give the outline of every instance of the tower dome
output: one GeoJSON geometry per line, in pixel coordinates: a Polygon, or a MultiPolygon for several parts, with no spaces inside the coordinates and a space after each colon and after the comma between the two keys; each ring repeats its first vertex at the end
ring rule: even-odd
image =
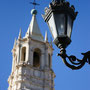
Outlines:
{"type": "Polygon", "coordinates": [[[32,9],[31,12],[32,15],[37,15],[37,10],[36,9],[32,9]]]}

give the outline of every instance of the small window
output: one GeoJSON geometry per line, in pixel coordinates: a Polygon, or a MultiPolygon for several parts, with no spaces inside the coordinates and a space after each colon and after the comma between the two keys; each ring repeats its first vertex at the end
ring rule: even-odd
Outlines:
{"type": "Polygon", "coordinates": [[[26,47],[23,47],[22,50],[22,56],[21,54],[22,58],[21,56],[21,61],[25,61],[26,57],[26,47]]]}
{"type": "Polygon", "coordinates": [[[40,55],[41,53],[39,49],[35,49],[33,55],[33,66],[36,67],[40,67],[40,55]]]}

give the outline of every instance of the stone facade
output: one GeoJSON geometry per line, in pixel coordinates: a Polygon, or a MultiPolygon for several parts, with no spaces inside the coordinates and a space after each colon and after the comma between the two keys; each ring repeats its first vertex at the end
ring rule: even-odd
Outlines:
{"type": "Polygon", "coordinates": [[[53,50],[52,46],[48,41],[47,34],[44,41],[41,35],[40,31],[38,35],[35,31],[36,30],[38,25],[36,19],[36,15],[32,15],[35,16],[33,19],[32,17],[31,23],[27,32],[24,38],[21,37],[21,31],[17,40],[15,40],[15,43],[12,51],[13,55],[12,71],[10,76],[8,80],[9,86],[8,90],[54,90],[54,81],[55,75],[52,69],[52,58],[53,50]],[[34,27],[34,36],[33,34],[33,30],[31,30],[32,24],[35,24],[33,25],[34,27]],[[39,39],[38,36],[40,34],[39,39]],[[41,39],[40,39],[40,35],[41,36],[41,39]],[[34,38],[32,37],[33,35],[34,37],[34,38]]]}

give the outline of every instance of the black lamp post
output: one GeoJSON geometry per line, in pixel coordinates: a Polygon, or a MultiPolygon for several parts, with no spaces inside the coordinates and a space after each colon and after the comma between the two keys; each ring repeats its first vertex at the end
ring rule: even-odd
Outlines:
{"type": "Polygon", "coordinates": [[[65,49],[71,42],[71,36],[73,25],[73,23],[78,13],[79,12],[75,12],[75,9],[73,5],[71,6],[70,7],[70,3],[64,0],[52,0],[52,1],[49,6],[49,8],[45,8],[45,15],[42,15],[45,21],[48,25],[53,37],[55,45],[59,48],[60,48],[60,54],[57,55],[61,56],[62,59],[65,64],[65,65],[74,70],[76,70],[82,68],[86,62],[90,64],[90,51],[86,52],[87,53],[82,53],[84,56],[82,60],[77,59],[74,55],[69,56],[66,54],[66,50],[65,49]],[[66,58],[68,58],[71,63],[68,63],[66,58]]]}

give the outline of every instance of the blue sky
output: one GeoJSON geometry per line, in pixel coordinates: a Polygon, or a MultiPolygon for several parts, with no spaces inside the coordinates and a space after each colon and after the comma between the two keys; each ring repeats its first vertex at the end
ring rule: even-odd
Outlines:
{"type": "MultiPolygon", "coordinates": [[[[0,90],[7,90],[8,86],[7,80],[11,72],[12,62],[12,55],[11,50],[12,50],[15,37],[17,38],[19,33],[20,28],[22,28],[22,36],[24,36],[26,32],[30,22],[32,16],[31,16],[30,12],[33,7],[33,6],[29,4],[30,1],[34,1],[32,0],[1,0],[0,3],[0,90]]],[[[72,43],[68,46],[67,51],[68,55],[73,54],[77,56],[77,57],[81,59],[82,57],[81,52],[85,52],[89,50],[90,50],[90,0],[69,0],[71,4],[73,4],[76,8],[76,9],[79,13],[75,21],[74,25],[71,40],[72,38],[72,43]]],[[[56,56],[56,55],[59,51],[59,49],[54,45],[53,44],[54,49],[53,58],[53,68],[56,75],[55,82],[55,90],[90,90],[90,65],[86,64],[85,65],[83,68],[77,71],[73,71],[65,66],[62,61],[61,58],[56,56]]],[[[38,23],[40,27],[43,37],[46,29],[48,31],[49,41],[51,37],[48,27],[40,15],[44,13],[44,8],[48,5],[51,0],[37,0],[37,2],[41,5],[37,7],[38,13],[37,17],[38,23]]]]}

